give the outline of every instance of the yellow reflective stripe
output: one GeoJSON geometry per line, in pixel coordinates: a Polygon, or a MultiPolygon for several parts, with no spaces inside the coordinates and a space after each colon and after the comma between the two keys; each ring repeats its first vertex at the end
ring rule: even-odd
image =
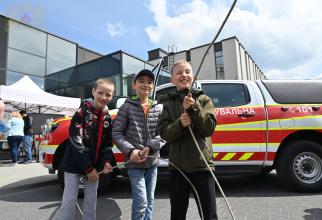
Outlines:
{"type": "Polygon", "coordinates": [[[213,153],[213,158],[217,158],[215,157],[218,156],[219,153],[213,153]]]}
{"type": "Polygon", "coordinates": [[[220,160],[229,160],[237,154],[235,153],[228,153],[220,160]]]}
{"type": "Polygon", "coordinates": [[[68,116],[64,118],[56,121],[52,123],[58,123],[62,121],[69,120],[72,118],[70,117],[68,117],[68,116]]]}
{"type": "Polygon", "coordinates": [[[243,156],[242,156],[237,160],[247,160],[253,155],[255,154],[253,153],[244,153],[243,156]]]}
{"type": "Polygon", "coordinates": [[[228,128],[217,126],[219,127],[216,127],[215,131],[255,131],[266,130],[266,127],[263,126],[262,128],[258,127],[259,128],[243,128],[245,127],[239,128],[228,128]]]}

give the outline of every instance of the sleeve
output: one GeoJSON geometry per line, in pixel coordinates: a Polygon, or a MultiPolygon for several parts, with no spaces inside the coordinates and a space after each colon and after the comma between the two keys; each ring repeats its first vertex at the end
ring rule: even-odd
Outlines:
{"type": "Polygon", "coordinates": [[[24,125],[26,130],[29,131],[30,131],[32,127],[30,118],[31,117],[27,116],[25,121],[25,125],[24,125]]]}
{"type": "Polygon", "coordinates": [[[8,122],[6,124],[6,129],[7,131],[11,129],[11,125],[12,119],[8,120],[8,122]]]}
{"type": "Polygon", "coordinates": [[[85,123],[83,115],[84,114],[82,109],[80,108],[74,115],[71,121],[69,129],[69,140],[71,144],[72,150],[74,152],[79,165],[84,172],[84,173],[88,173],[92,171],[94,168],[93,162],[91,158],[88,150],[84,144],[83,141],[84,137],[83,136],[83,127],[85,123]]]}
{"type": "Polygon", "coordinates": [[[128,122],[127,107],[126,103],[124,104],[123,104],[121,108],[120,108],[114,121],[112,132],[112,138],[114,142],[120,151],[124,154],[129,156],[129,154],[136,148],[129,142],[125,136],[125,133],[128,126],[128,122]]]}
{"type": "Polygon", "coordinates": [[[200,95],[197,99],[195,103],[188,111],[189,116],[190,116],[192,121],[192,125],[199,134],[204,137],[208,137],[212,135],[216,126],[216,119],[214,113],[214,107],[212,102],[209,97],[205,95],[200,95]]]}
{"type": "Polygon", "coordinates": [[[181,126],[180,117],[176,119],[173,121],[171,120],[170,113],[168,105],[164,105],[162,113],[159,121],[159,125],[160,135],[167,143],[171,143],[181,138],[187,132],[185,128],[181,126]]]}

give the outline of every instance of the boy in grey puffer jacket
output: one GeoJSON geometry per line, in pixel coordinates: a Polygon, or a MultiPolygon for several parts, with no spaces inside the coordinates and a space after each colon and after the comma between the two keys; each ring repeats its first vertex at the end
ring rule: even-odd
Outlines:
{"type": "Polygon", "coordinates": [[[133,201],[132,206],[132,220],[147,220],[152,219],[152,215],[155,186],[156,188],[158,158],[160,149],[165,142],[158,136],[158,131],[157,124],[159,115],[161,115],[162,107],[148,97],[154,88],[154,74],[149,70],[145,69],[136,74],[132,86],[138,96],[129,97],[119,110],[114,122],[112,134],[113,139],[119,150],[123,152],[126,162],[131,161],[125,165],[128,169],[128,173],[130,178],[131,184],[133,201]],[[147,158],[149,155],[153,156],[147,158]]]}

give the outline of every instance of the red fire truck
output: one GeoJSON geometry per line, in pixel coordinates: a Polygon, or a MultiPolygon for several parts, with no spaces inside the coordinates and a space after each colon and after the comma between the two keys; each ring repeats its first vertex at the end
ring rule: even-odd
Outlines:
{"type": "MultiPolygon", "coordinates": [[[[304,192],[322,191],[322,81],[305,80],[301,81],[281,81],[273,80],[253,81],[205,80],[196,82],[196,86],[204,91],[213,101],[218,124],[212,136],[213,148],[217,174],[253,174],[268,173],[275,168],[278,177],[284,185],[294,190],[304,192]]],[[[62,180],[61,162],[64,155],[64,149],[68,140],[68,129],[71,118],[61,118],[53,121],[49,132],[45,135],[45,139],[40,145],[40,159],[42,164],[52,172],[58,169],[58,177],[62,180]]],[[[173,85],[168,84],[157,87],[157,99],[161,104],[169,93],[176,89],[173,85]]],[[[99,190],[106,188],[113,175],[105,175],[100,180],[99,190]]],[[[118,164],[122,164],[124,155],[115,147],[113,148],[115,160],[118,164]]],[[[167,158],[167,146],[161,152],[161,158],[167,158]]],[[[167,163],[162,160],[159,167],[167,167],[167,163]]],[[[122,173],[125,169],[121,166],[115,173],[122,173]]],[[[112,114],[116,115],[116,109],[112,114]]]]}

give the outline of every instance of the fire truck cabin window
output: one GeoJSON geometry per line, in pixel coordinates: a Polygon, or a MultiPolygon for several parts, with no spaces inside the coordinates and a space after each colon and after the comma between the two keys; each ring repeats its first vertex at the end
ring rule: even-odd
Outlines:
{"type": "Polygon", "coordinates": [[[203,83],[202,85],[202,89],[206,95],[210,97],[212,99],[213,103],[216,108],[225,107],[232,107],[245,105],[249,103],[250,103],[250,98],[248,90],[246,86],[247,85],[242,84],[228,83],[203,83]]]}

